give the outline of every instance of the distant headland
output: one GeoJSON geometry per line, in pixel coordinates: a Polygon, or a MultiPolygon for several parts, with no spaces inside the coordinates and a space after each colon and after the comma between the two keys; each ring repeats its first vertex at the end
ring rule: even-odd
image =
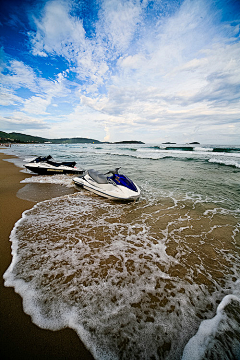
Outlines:
{"type": "Polygon", "coordinates": [[[124,141],[114,142],[114,144],[145,144],[145,143],[141,141],[137,141],[134,140],[130,141],[124,141]]]}
{"type": "MultiPolygon", "coordinates": [[[[172,142],[163,142],[165,143],[161,143],[165,145],[166,144],[167,145],[172,144],[170,145],[175,145],[178,143],[172,142]]],[[[195,141],[194,142],[188,143],[186,144],[191,145],[196,145],[201,143],[195,141]]]]}
{"type": "Polygon", "coordinates": [[[177,144],[174,142],[163,142],[165,143],[161,143],[164,144],[177,144]]]}
{"type": "Polygon", "coordinates": [[[78,137],[70,138],[50,139],[41,137],[33,136],[20,133],[12,132],[13,133],[8,133],[1,131],[0,132],[0,143],[33,143],[40,144],[38,143],[66,144],[70,144],[87,143],[98,144],[102,143],[115,144],[144,144],[143,142],[139,141],[132,140],[132,141],[109,142],[102,142],[98,140],[95,139],[78,137]]]}

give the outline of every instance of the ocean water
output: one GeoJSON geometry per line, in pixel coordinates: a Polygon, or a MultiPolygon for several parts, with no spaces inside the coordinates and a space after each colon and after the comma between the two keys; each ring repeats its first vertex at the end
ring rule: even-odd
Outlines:
{"type": "Polygon", "coordinates": [[[138,201],[130,203],[115,202],[95,195],[83,189],[77,191],[72,181],[72,176],[64,175],[41,176],[33,175],[22,182],[26,185],[17,196],[36,201],[34,207],[24,212],[12,231],[10,239],[12,243],[12,262],[4,275],[5,286],[11,286],[22,296],[24,310],[40,328],[55,330],[67,327],[73,328],[96,359],[182,359],[186,360],[207,359],[240,359],[240,146],[162,145],[83,144],[65,145],[15,145],[4,151],[19,156],[14,162],[21,167],[24,163],[37,156],[52,155],[55,160],[75,160],[78,167],[85,169],[93,168],[105,172],[121,165],[121,171],[141,187],[141,196],[138,201]]]}

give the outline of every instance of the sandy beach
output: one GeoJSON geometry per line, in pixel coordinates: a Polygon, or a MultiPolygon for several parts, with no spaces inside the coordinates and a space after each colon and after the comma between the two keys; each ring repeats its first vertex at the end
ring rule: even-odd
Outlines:
{"type": "Polygon", "coordinates": [[[31,208],[34,204],[33,202],[20,199],[16,196],[18,190],[24,186],[20,181],[30,175],[20,173],[20,169],[13,164],[3,160],[11,157],[0,152],[0,246],[1,286],[0,295],[1,299],[0,304],[1,343],[0,344],[1,354],[4,359],[31,359],[94,359],[86,349],[74,331],[70,329],[66,329],[55,332],[41,329],[33,324],[30,317],[23,312],[22,303],[22,299],[19,295],[15,293],[13,288],[4,287],[3,279],[3,275],[11,262],[11,244],[9,240],[10,233],[16,221],[20,218],[23,211],[31,208]]]}

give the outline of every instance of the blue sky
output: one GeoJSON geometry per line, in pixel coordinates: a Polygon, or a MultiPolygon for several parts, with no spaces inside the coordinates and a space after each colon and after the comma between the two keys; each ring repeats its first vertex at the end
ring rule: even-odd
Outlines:
{"type": "Polygon", "coordinates": [[[2,0],[0,7],[0,130],[8,132],[18,132],[51,138],[70,137],[88,137],[103,141],[138,140],[153,143],[169,141],[180,143],[195,141],[205,144],[240,144],[240,0],[79,0],[25,1],[2,0]]]}

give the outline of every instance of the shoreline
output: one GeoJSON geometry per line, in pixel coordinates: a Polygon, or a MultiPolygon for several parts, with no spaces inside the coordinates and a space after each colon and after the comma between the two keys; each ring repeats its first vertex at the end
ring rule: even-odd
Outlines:
{"type": "Polygon", "coordinates": [[[21,173],[19,169],[13,164],[2,159],[10,159],[16,157],[0,152],[0,259],[1,279],[0,290],[1,338],[0,343],[1,353],[4,359],[20,359],[24,358],[43,359],[77,359],[90,360],[94,359],[90,352],[86,348],[79,338],[76,332],[70,328],[66,328],[58,331],[44,330],[32,323],[30,316],[24,313],[22,305],[22,299],[12,288],[4,286],[3,274],[9,266],[12,260],[11,251],[11,244],[9,237],[12,229],[17,220],[21,218],[23,212],[28,209],[32,208],[35,202],[21,199],[16,196],[18,190],[26,186],[20,183],[20,181],[32,175],[21,173]]]}

